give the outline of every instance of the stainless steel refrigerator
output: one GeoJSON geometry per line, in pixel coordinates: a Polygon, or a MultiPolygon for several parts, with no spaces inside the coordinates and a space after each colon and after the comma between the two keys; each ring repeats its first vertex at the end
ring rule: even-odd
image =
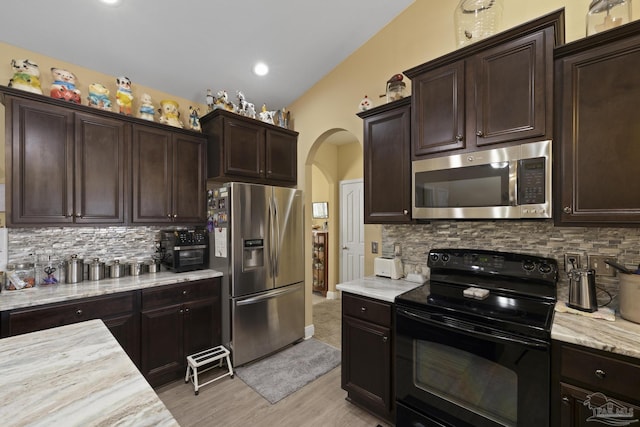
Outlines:
{"type": "Polygon", "coordinates": [[[223,316],[222,333],[223,343],[230,348],[234,366],[242,365],[278,350],[304,337],[304,250],[302,192],[294,189],[236,182],[221,184],[208,184],[208,211],[211,243],[210,254],[210,268],[223,272],[223,316]]]}

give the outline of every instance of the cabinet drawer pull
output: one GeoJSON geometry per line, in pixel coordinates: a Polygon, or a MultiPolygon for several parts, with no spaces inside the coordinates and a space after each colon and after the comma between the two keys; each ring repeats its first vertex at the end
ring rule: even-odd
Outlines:
{"type": "Polygon", "coordinates": [[[367,311],[366,307],[361,307],[361,312],[363,312],[363,313],[367,311]]]}
{"type": "Polygon", "coordinates": [[[181,294],[186,296],[188,293],[188,291],[187,290],[183,290],[182,292],[183,293],[181,294]]]}
{"type": "Polygon", "coordinates": [[[78,317],[83,315],[83,310],[79,309],[77,310],[76,311],[76,316],[78,316],[78,317]]]}
{"type": "Polygon", "coordinates": [[[598,378],[603,379],[606,377],[606,372],[600,369],[596,369],[595,374],[598,378]]]}

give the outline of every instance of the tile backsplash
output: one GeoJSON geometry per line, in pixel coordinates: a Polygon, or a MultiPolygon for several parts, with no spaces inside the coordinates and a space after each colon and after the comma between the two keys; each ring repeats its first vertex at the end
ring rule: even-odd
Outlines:
{"type": "Polygon", "coordinates": [[[34,260],[35,255],[40,258],[49,256],[61,260],[76,253],[79,258],[89,259],[98,258],[102,261],[110,261],[116,259],[150,258],[156,249],[155,243],[159,236],[160,227],[146,227],[142,226],[128,227],[55,227],[31,228],[8,228],[8,262],[34,260]]]}
{"type": "MultiPolygon", "coordinates": [[[[400,244],[405,273],[413,272],[417,269],[427,274],[427,252],[433,248],[462,248],[485,249],[532,254],[557,259],[560,269],[559,286],[567,284],[568,280],[564,272],[564,253],[580,254],[582,267],[587,267],[587,255],[603,255],[615,257],[620,263],[629,267],[637,266],[640,261],[640,229],[604,227],[600,228],[582,227],[555,227],[552,220],[534,221],[522,221],[494,220],[492,221],[434,221],[428,224],[412,225],[386,225],[382,227],[382,253],[386,256],[393,256],[394,244],[400,244]]],[[[618,277],[597,277],[597,284],[617,292],[618,277]]]]}

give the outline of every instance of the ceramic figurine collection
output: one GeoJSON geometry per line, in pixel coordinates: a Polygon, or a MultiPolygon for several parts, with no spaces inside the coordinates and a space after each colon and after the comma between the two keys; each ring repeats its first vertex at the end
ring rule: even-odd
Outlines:
{"type": "MultiPolygon", "coordinates": [[[[285,128],[289,127],[290,113],[285,109],[271,111],[263,104],[260,112],[256,111],[255,105],[247,100],[243,92],[236,91],[237,104],[230,100],[226,90],[220,90],[214,95],[211,89],[207,89],[205,99],[208,113],[217,109],[224,109],[249,118],[256,119],[285,128]]],[[[140,96],[137,117],[149,121],[155,121],[155,113],[159,113],[158,122],[164,124],[184,129],[184,124],[180,119],[179,104],[173,100],[164,100],[160,102],[160,108],[156,110],[150,95],[145,93],[140,96]]],[[[11,64],[13,75],[8,84],[9,87],[42,95],[43,91],[41,86],[39,66],[34,61],[27,59],[12,59],[11,64]]],[[[82,94],[77,85],[77,76],[72,72],[62,68],[52,67],[51,72],[53,82],[50,87],[49,96],[53,98],[77,104],[82,104],[82,94]]],[[[120,76],[115,79],[117,87],[115,97],[118,113],[132,117],[134,98],[131,80],[125,76],[120,76]]],[[[110,91],[106,86],[97,82],[89,84],[86,100],[88,106],[107,111],[112,111],[112,103],[110,91]]],[[[189,115],[187,120],[188,128],[195,131],[201,131],[200,118],[200,111],[198,107],[189,106],[189,115]]]]}

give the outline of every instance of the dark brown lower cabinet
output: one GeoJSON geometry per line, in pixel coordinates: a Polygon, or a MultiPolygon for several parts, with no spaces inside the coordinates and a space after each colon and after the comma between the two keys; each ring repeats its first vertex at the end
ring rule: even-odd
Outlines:
{"type": "Polygon", "coordinates": [[[552,378],[551,405],[552,415],[551,426],[570,427],[602,425],[636,425],[640,420],[640,390],[638,386],[640,379],[640,360],[594,349],[553,341],[552,346],[552,378]],[[619,424],[611,424],[612,419],[619,424]]]}
{"type": "Polygon", "coordinates": [[[79,299],[68,302],[18,309],[2,312],[2,337],[12,336],[95,319],[101,319],[105,324],[135,364],[139,366],[140,361],[139,357],[140,349],[138,304],[136,292],[125,292],[112,295],[79,299]]]}
{"type": "Polygon", "coordinates": [[[387,420],[394,420],[395,400],[393,385],[393,369],[392,360],[393,338],[392,320],[393,304],[345,293],[342,298],[343,302],[342,335],[342,388],[348,392],[347,400],[387,420]]]}
{"type": "Polygon", "coordinates": [[[221,344],[220,279],[217,278],[182,284],[165,286],[158,288],[146,289],[142,291],[141,329],[142,342],[141,367],[143,375],[152,386],[158,386],[184,375],[186,368],[186,356],[221,344]]]}

